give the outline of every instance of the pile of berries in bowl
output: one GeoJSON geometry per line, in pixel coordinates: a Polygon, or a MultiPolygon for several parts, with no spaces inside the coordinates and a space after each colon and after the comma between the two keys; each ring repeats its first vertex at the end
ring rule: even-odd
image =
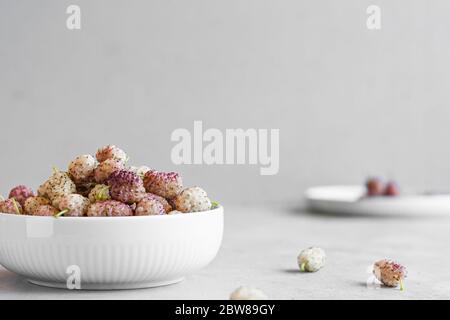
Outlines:
{"type": "Polygon", "coordinates": [[[81,155],[71,161],[66,172],[55,169],[51,177],[39,187],[36,196],[31,188],[21,185],[13,188],[10,192],[8,198],[0,202],[0,212],[12,214],[22,214],[38,216],[64,216],[77,217],[86,216],[90,217],[111,216],[135,216],[160,215],[206,211],[218,205],[212,204],[205,191],[199,187],[184,188],[180,174],[173,172],[160,172],[144,166],[139,167],[127,166],[128,157],[124,151],[112,144],[99,149],[94,157],[90,155],[81,155]]]}
{"type": "Polygon", "coordinates": [[[39,186],[36,193],[28,187],[21,185],[11,189],[8,199],[0,200],[0,264],[7,269],[22,276],[32,283],[46,286],[73,289],[127,289],[159,286],[179,282],[187,275],[206,266],[214,259],[221,245],[223,233],[223,207],[211,201],[201,187],[184,187],[180,174],[173,172],[160,172],[144,166],[138,167],[129,166],[126,153],[115,146],[109,145],[99,149],[95,156],[81,155],[71,161],[66,172],[55,168],[49,179],[39,186]]]}

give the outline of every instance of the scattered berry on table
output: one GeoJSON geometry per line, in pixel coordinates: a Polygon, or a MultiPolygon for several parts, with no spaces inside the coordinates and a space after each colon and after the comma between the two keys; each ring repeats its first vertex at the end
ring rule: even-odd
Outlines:
{"type": "Polygon", "coordinates": [[[232,292],[230,296],[230,300],[266,300],[269,298],[268,297],[264,292],[259,289],[245,286],[241,286],[232,292]]]}
{"type": "Polygon", "coordinates": [[[402,291],[404,289],[403,284],[403,280],[407,277],[407,272],[406,268],[402,265],[391,260],[384,259],[374,263],[373,273],[378,280],[386,286],[391,287],[397,287],[399,284],[402,291]]]}
{"type": "Polygon", "coordinates": [[[147,192],[152,193],[158,195],[167,199],[171,199],[175,197],[179,193],[182,191],[183,187],[181,176],[177,173],[173,172],[160,172],[153,170],[149,170],[144,176],[144,185],[147,192]]]}
{"type": "Polygon", "coordinates": [[[32,189],[24,185],[19,185],[11,189],[11,190],[8,197],[10,198],[14,198],[21,206],[24,206],[25,200],[30,197],[35,196],[35,195],[32,189]]]}
{"type": "Polygon", "coordinates": [[[107,159],[99,164],[95,170],[94,173],[94,178],[97,183],[104,183],[109,177],[112,173],[119,170],[123,170],[125,168],[124,163],[120,161],[115,159],[107,159]]]}
{"type": "Polygon", "coordinates": [[[120,170],[112,173],[108,178],[107,183],[110,188],[110,194],[112,199],[126,203],[130,203],[128,204],[139,202],[145,195],[145,190],[142,179],[138,175],[133,172],[126,170],[120,170]]]}
{"type": "Polygon", "coordinates": [[[302,272],[316,272],[324,266],[326,258],[326,255],[324,250],[320,248],[316,247],[311,247],[302,251],[297,258],[298,266],[302,272]]]}
{"type": "Polygon", "coordinates": [[[185,189],[172,200],[176,210],[186,213],[189,212],[196,212],[210,210],[211,208],[211,202],[206,193],[202,188],[198,187],[191,187],[185,189]]]}
{"type": "Polygon", "coordinates": [[[119,201],[111,200],[105,200],[107,201],[97,202],[89,205],[87,211],[87,216],[95,217],[106,216],[133,216],[133,211],[130,206],[126,204],[119,201]]]}
{"type": "Polygon", "coordinates": [[[103,162],[109,159],[112,159],[120,161],[123,163],[127,162],[128,158],[127,154],[121,149],[117,147],[114,145],[108,145],[101,148],[99,148],[96,154],[96,158],[99,162],[103,162]]]}

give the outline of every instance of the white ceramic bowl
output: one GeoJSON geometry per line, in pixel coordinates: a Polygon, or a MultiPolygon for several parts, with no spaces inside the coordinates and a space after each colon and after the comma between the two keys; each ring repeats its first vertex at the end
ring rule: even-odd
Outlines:
{"type": "Polygon", "coordinates": [[[203,212],[160,216],[106,217],[63,217],[59,218],[6,214],[0,213],[0,264],[9,270],[24,277],[33,283],[46,286],[64,288],[96,289],[100,290],[141,288],[165,285],[181,281],[184,276],[206,266],[216,255],[221,244],[223,232],[223,206],[212,210],[203,212]]]}

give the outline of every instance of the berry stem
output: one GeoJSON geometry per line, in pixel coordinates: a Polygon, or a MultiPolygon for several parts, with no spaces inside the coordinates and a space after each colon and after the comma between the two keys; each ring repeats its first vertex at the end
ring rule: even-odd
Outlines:
{"type": "Polygon", "coordinates": [[[5,199],[1,194],[0,197],[0,201],[4,201],[5,199]]]}
{"type": "Polygon", "coordinates": [[[55,174],[59,172],[59,170],[56,166],[52,166],[53,175],[54,174],[55,174]]]}
{"type": "Polygon", "coordinates": [[[402,278],[399,282],[400,286],[400,291],[404,291],[405,289],[404,284],[402,278]]]}
{"type": "Polygon", "coordinates": [[[211,209],[214,209],[220,206],[220,204],[216,201],[211,201],[211,209]]]}
{"type": "Polygon", "coordinates": [[[98,194],[96,196],[96,200],[101,201],[109,199],[108,198],[108,196],[107,191],[110,189],[108,188],[110,187],[107,186],[103,187],[103,188],[99,190],[98,194]]]}
{"type": "Polygon", "coordinates": [[[300,267],[301,272],[305,272],[305,270],[306,262],[303,262],[300,267]]]}
{"type": "Polygon", "coordinates": [[[15,209],[17,213],[18,214],[20,215],[21,213],[18,206],[16,201],[15,198],[11,198],[15,209]]]}
{"type": "Polygon", "coordinates": [[[55,218],[57,218],[62,216],[66,213],[70,211],[68,209],[64,209],[66,210],[63,210],[54,215],[55,218]]]}

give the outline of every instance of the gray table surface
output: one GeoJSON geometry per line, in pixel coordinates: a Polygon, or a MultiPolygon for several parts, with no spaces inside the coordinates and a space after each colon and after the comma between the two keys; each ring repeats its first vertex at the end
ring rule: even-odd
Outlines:
{"type": "Polygon", "coordinates": [[[450,273],[447,268],[450,262],[450,217],[398,217],[336,216],[313,213],[304,210],[278,207],[225,207],[225,231],[223,245],[217,257],[209,266],[178,284],[157,288],[114,291],[74,291],[46,288],[30,284],[20,277],[0,267],[0,299],[226,299],[237,286],[246,285],[260,288],[272,299],[450,299],[450,273]],[[394,258],[405,265],[409,270],[405,291],[366,285],[370,275],[368,270],[373,262],[384,257],[394,258]],[[325,268],[316,273],[299,273],[296,258],[301,249],[313,245],[326,249],[328,259],[325,268]]]}

